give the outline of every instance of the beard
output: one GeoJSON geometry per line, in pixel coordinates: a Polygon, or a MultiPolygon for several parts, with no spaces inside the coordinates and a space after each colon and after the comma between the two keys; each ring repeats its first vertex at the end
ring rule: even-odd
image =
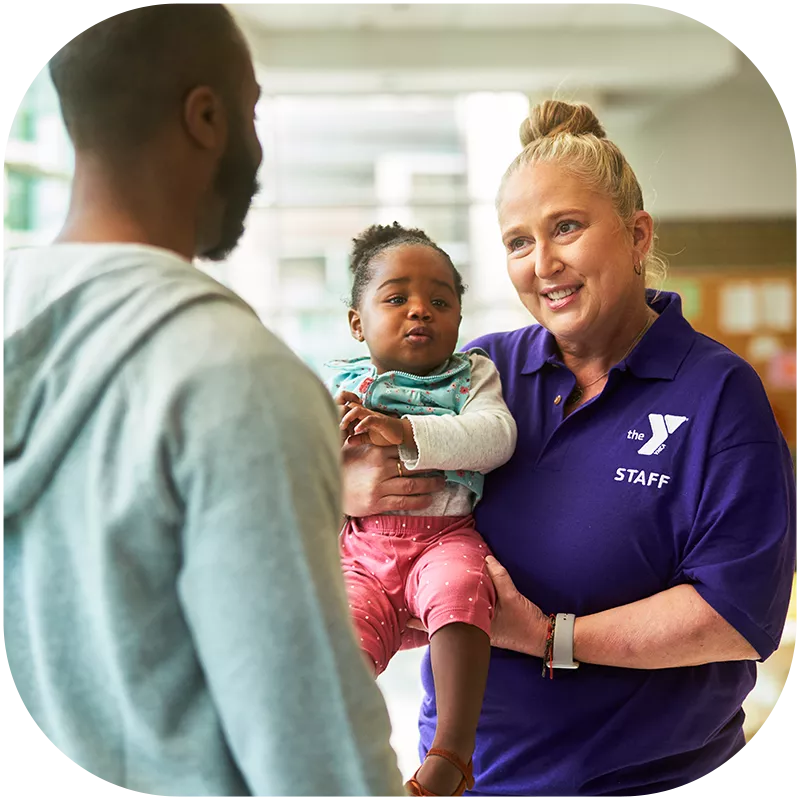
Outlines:
{"type": "Polygon", "coordinates": [[[249,152],[246,141],[241,131],[237,130],[235,134],[230,137],[228,145],[220,160],[214,182],[214,193],[223,199],[224,207],[219,238],[216,244],[199,254],[200,258],[216,262],[224,260],[235,248],[244,232],[244,222],[253,198],[258,191],[259,185],[256,177],[259,165],[255,163],[249,152]]]}

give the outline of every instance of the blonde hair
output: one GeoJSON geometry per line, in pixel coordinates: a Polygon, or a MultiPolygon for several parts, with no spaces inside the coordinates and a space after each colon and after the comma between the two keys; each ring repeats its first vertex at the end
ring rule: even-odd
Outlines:
{"type": "MultiPolygon", "coordinates": [[[[631,167],[618,147],[606,137],[605,130],[590,107],[585,104],[548,100],[532,108],[520,127],[520,139],[523,149],[509,167],[501,180],[496,202],[499,207],[508,178],[523,166],[539,162],[555,162],[597,191],[609,197],[623,225],[629,228],[636,212],[644,209],[641,187],[631,167]]],[[[666,274],[666,260],[655,253],[655,234],[651,247],[642,262],[645,285],[650,288],[660,288],[666,274]]]]}

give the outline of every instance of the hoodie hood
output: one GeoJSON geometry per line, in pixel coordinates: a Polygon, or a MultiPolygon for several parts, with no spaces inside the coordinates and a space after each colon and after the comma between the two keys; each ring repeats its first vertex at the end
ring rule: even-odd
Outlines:
{"type": "Polygon", "coordinates": [[[238,296],[175,254],[158,248],[131,244],[61,244],[9,251],[5,257],[4,295],[4,519],[20,513],[35,503],[66,456],[77,433],[91,415],[103,391],[132,353],[168,318],[196,302],[222,300],[248,307],[238,296]]]}

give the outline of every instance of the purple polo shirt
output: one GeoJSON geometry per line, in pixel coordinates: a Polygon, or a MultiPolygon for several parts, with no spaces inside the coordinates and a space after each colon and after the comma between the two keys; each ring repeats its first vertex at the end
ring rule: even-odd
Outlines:
{"type": "MultiPolygon", "coordinates": [[[[548,613],[565,612],[586,615],[640,600],[679,584],[689,583],[765,658],[779,645],[795,562],[795,491],[791,458],[757,374],[743,359],[697,331],[682,317],[679,296],[664,292],[654,301],[650,304],[661,314],[631,354],[611,370],[604,392],[563,420],[564,401],[576,382],[557,354],[553,336],[541,326],[484,336],[469,344],[486,349],[499,369],[506,401],[518,425],[518,445],[511,461],[486,476],[484,497],[475,510],[478,528],[521,592],[548,613]]],[[[553,681],[541,677],[542,659],[494,648],[474,759],[478,795],[582,795],[645,794],[680,786],[715,769],[744,745],[742,702],[755,683],[756,664],[744,661],[658,670],[637,670],[582,664],[578,670],[557,670],[553,681]]],[[[421,752],[430,747],[435,726],[435,700],[428,652],[422,670],[426,695],[420,716],[421,752]]]]}

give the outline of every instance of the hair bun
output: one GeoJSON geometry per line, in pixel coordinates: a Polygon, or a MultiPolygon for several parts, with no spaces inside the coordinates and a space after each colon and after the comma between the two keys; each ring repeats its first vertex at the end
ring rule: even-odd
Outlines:
{"type": "Polygon", "coordinates": [[[523,147],[545,137],[552,137],[563,133],[575,135],[593,135],[599,138],[606,138],[605,130],[590,107],[582,103],[575,104],[552,100],[547,100],[531,109],[529,115],[523,122],[520,128],[520,140],[523,147]]]}

